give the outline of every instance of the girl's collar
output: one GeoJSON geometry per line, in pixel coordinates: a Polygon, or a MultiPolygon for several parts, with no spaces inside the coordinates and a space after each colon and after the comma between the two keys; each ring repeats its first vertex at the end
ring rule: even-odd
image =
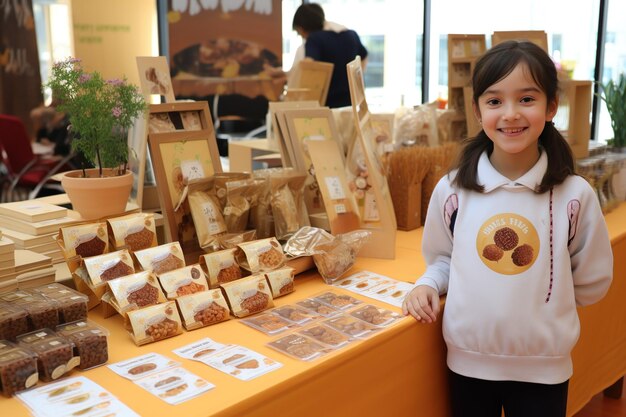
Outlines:
{"type": "Polygon", "coordinates": [[[483,185],[485,193],[492,191],[497,188],[502,186],[511,187],[518,187],[523,186],[533,191],[535,191],[541,182],[547,170],[548,163],[547,156],[544,150],[540,147],[540,156],[537,162],[531,169],[515,181],[512,181],[501,174],[494,168],[489,159],[487,151],[483,152],[478,162],[477,173],[478,183],[483,185]]]}

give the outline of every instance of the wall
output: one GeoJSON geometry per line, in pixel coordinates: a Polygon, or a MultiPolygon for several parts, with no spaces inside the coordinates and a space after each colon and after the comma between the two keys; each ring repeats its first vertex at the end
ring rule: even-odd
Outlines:
{"type": "Polygon", "coordinates": [[[106,78],[121,78],[125,76],[132,83],[139,85],[139,79],[135,57],[140,56],[151,56],[158,55],[157,41],[156,18],[156,2],[152,0],[110,0],[104,1],[82,0],[72,0],[72,12],[75,56],[81,59],[85,68],[99,71],[106,78]]]}

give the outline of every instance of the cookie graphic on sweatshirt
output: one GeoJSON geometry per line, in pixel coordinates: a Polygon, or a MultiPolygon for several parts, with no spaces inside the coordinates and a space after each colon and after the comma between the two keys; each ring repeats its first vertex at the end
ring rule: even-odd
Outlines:
{"type": "Polygon", "coordinates": [[[476,242],[476,247],[479,257],[486,266],[495,272],[506,275],[514,275],[525,271],[533,265],[539,253],[540,243],[536,229],[530,221],[522,216],[511,213],[504,213],[492,217],[485,221],[479,230],[476,242]]]}

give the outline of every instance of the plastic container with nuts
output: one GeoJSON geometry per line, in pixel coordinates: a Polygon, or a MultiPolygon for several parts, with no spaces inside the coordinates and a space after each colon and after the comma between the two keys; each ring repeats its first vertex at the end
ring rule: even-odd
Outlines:
{"type": "Polygon", "coordinates": [[[58,305],[59,317],[60,324],[86,319],[87,315],[89,298],[88,296],[59,283],[53,283],[47,285],[41,286],[34,289],[34,291],[42,294],[47,298],[56,301],[58,305]]]}
{"type": "Polygon", "coordinates": [[[9,397],[15,393],[31,387],[36,384],[39,379],[37,369],[37,357],[32,351],[18,346],[10,341],[0,340],[0,389],[5,396],[9,397]]]}
{"type": "Polygon", "coordinates": [[[56,332],[70,341],[74,344],[74,355],[80,357],[79,369],[84,370],[89,369],[104,364],[108,361],[108,345],[107,340],[109,333],[107,330],[88,320],[83,320],[64,324],[57,327],[56,332]]]}
{"type": "Polygon", "coordinates": [[[43,295],[36,293],[29,293],[25,296],[16,298],[11,304],[22,308],[28,312],[29,331],[46,328],[55,328],[59,323],[59,316],[58,303],[54,300],[45,298],[43,295]]]}
{"type": "Polygon", "coordinates": [[[28,314],[26,310],[20,307],[9,304],[8,303],[0,302],[0,339],[15,341],[17,336],[29,332],[28,319],[28,314]]]}
{"type": "Polygon", "coordinates": [[[222,294],[221,290],[217,289],[206,291],[179,297],[176,300],[182,319],[184,325],[187,330],[192,330],[221,322],[229,319],[230,315],[228,305],[222,294]]]}
{"type": "Polygon", "coordinates": [[[18,345],[30,350],[36,354],[37,358],[37,366],[40,379],[44,381],[49,381],[57,379],[78,365],[80,361],[79,357],[74,356],[73,348],[74,346],[72,342],[49,329],[42,329],[38,331],[19,336],[17,339],[18,345]]]}

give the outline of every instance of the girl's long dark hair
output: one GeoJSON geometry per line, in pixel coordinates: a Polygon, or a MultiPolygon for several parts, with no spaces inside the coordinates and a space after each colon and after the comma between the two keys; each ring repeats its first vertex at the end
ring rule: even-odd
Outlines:
{"type": "MultiPolygon", "coordinates": [[[[545,51],[533,43],[525,41],[506,41],[495,46],[489,50],[477,61],[472,78],[473,94],[473,102],[478,106],[478,98],[492,85],[503,79],[513,71],[517,65],[522,63],[526,65],[534,81],[546,95],[548,104],[556,102],[558,91],[558,80],[555,65],[545,51]]],[[[541,183],[535,191],[540,194],[547,191],[552,187],[561,183],[569,176],[575,174],[574,160],[570,147],[563,137],[551,122],[547,122],[539,138],[539,145],[542,146],[548,157],[548,167],[541,183]]],[[[478,162],[482,153],[486,150],[490,155],[493,150],[493,143],[482,129],[476,137],[465,139],[456,166],[458,173],[452,182],[456,186],[481,192],[485,189],[477,180],[477,172],[478,162]]]]}

